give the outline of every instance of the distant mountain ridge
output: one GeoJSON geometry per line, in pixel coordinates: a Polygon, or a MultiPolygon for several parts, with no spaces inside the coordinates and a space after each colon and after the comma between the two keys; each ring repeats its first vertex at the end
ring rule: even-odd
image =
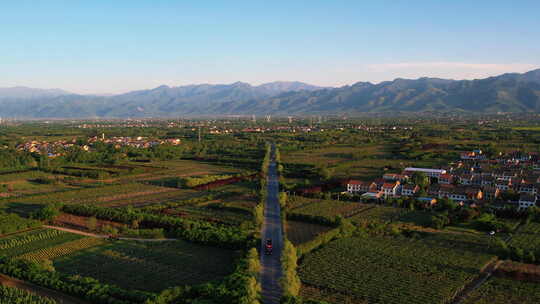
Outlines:
{"type": "Polygon", "coordinates": [[[27,99],[32,98],[51,97],[55,97],[59,96],[72,94],[72,93],[59,89],[40,89],[24,87],[20,86],[5,88],[0,88],[0,98],[18,98],[27,99]]]}
{"type": "Polygon", "coordinates": [[[163,86],[148,90],[140,90],[112,96],[100,96],[65,94],[37,97],[4,97],[0,88],[0,116],[7,117],[50,118],[137,117],[164,117],[209,115],[256,114],[290,115],[311,114],[382,112],[386,113],[405,112],[424,112],[428,111],[449,112],[491,113],[500,112],[540,112],[540,69],[521,74],[513,73],[476,80],[453,80],[433,78],[405,79],[400,78],[375,84],[367,82],[361,82],[337,88],[319,87],[299,82],[275,82],[254,86],[241,82],[218,85],[204,84],[175,87],[163,86]]]}

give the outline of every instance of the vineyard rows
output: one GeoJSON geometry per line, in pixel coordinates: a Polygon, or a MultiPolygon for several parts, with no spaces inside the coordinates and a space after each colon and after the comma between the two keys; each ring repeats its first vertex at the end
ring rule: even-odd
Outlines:
{"type": "Polygon", "coordinates": [[[44,260],[52,260],[59,257],[71,254],[77,251],[88,248],[100,245],[104,242],[102,239],[88,237],[68,242],[55,246],[47,248],[43,248],[38,250],[21,255],[19,258],[21,258],[32,261],[37,262],[44,260]]]}
{"type": "Polygon", "coordinates": [[[511,240],[510,245],[516,247],[521,248],[528,251],[530,250],[534,252],[540,252],[540,223],[532,222],[525,225],[519,228],[519,229],[513,236],[511,240]]]}
{"type": "Polygon", "coordinates": [[[345,217],[350,214],[357,212],[364,209],[371,208],[371,206],[365,204],[348,202],[344,202],[328,200],[315,200],[314,202],[295,208],[290,211],[292,213],[315,216],[324,216],[330,218],[340,215],[345,217]]]}
{"type": "Polygon", "coordinates": [[[54,246],[83,238],[82,236],[78,235],[55,230],[47,230],[43,230],[33,231],[14,236],[0,242],[0,249],[2,250],[2,254],[11,257],[18,256],[45,248],[53,247],[54,246]]]}
{"type": "Polygon", "coordinates": [[[540,303],[540,289],[537,282],[529,282],[497,277],[492,277],[479,288],[470,293],[468,297],[463,304],[505,304],[509,303],[524,304],[535,304],[540,303]]]}
{"type": "Polygon", "coordinates": [[[83,202],[94,203],[103,198],[113,197],[140,192],[157,191],[162,188],[138,183],[131,183],[133,184],[111,185],[101,187],[80,189],[50,193],[18,198],[9,200],[11,202],[34,203],[39,203],[39,204],[60,202],[67,203],[81,203],[83,202]]]}
{"type": "Polygon", "coordinates": [[[180,241],[174,242],[147,243],[122,241],[111,243],[78,251],[72,254],[60,257],[53,261],[57,271],[75,275],[77,274],[92,277],[109,284],[114,284],[125,288],[152,291],[159,291],[167,287],[190,284],[198,284],[222,278],[232,270],[234,255],[233,251],[197,245],[180,241]]]}
{"type": "Polygon", "coordinates": [[[341,239],[330,243],[320,250],[307,255],[299,268],[299,273],[303,282],[312,286],[333,290],[339,293],[366,300],[371,303],[446,303],[479,273],[480,269],[494,257],[489,255],[476,253],[456,247],[440,246],[436,242],[377,237],[369,238],[351,238],[341,239]]]}
{"type": "Polygon", "coordinates": [[[355,215],[349,218],[353,222],[358,224],[371,223],[396,222],[406,223],[420,225],[427,225],[429,222],[430,214],[420,211],[412,211],[405,209],[386,206],[378,206],[378,205],[373,208],[366,210],[355,215]]]}
{"type": "Polygon", "coordinates": [[[19,289],[15,288],[2,286],[0,284],[0,304],[56,304],[57,302],[51,299],[38,296],[30,293],[24,290],[19,289]]]}

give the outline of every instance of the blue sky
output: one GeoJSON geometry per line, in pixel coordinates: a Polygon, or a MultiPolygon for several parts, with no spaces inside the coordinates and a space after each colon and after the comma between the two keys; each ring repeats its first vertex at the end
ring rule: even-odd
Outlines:
{"type": "Polygon", "coordinates": [[[478,78],[509,72],[521,72],[540,67],[540,1],[455,0],[403,1],[317,1],[175,1],[43,0],[25,1],[4,1],[0,7],[0,87],[21,86],[48,88],[61,88],[81,93],[115,93],[154,87],[165,84],[174,86],[195,83],[227,83],[242,81],[256,84],[278,80],[298,80],[320,85],[338,86],[361,81],[377,82],[398,77],[411,78],[426,76],[466,79],[478,78]]]}

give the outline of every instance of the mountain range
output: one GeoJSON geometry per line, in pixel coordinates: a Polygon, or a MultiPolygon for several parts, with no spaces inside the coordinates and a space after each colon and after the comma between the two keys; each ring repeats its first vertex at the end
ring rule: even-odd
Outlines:
{"type": "Polygon", "coordinates": [[[57,89],[45,90],[20,87],[0,89],[0,117],[37,118],[91,118],[164,117],[214,115],[266,114],[283,115],[322,114],[349,114],[373,112],[390,114],[400,112],[452,112],[485,113],[508,112],[540,112],[540,68],[523,74],[513,73],[476,80],[455,80],[432,78],[406,79],[397,79],[376,84],[363,82],[336,88],[315,86],[299,82],[275,82],[254,86],[241,82],[230,84],[213,85],[207,84],[174,87],[162,86],[148,90],[141,90],[110,96],[80,95],[57,89]]]}

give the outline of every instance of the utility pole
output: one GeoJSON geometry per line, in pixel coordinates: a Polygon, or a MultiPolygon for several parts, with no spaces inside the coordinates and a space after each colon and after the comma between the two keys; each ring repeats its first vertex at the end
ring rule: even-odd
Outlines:
{"type": "Polygon", "coordinates": [[[255,123],[256,123],[256,117],[253,113],[252,118],[252,122],[255,123]]]}
{"type": "Polygon", "coordinates": [[[201,126],[199,126],[198,131],[198,142],[201,143],[201,126]]]}

